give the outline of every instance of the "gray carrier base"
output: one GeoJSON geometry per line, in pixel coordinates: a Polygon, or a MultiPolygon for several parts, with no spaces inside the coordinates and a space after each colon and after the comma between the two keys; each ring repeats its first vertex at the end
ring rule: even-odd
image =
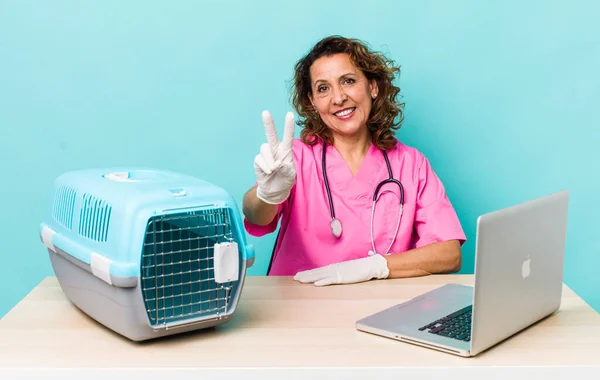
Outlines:
{"type": "MultiPolygon", "coordinates": [[[[241,288],[245,279],[245,270],[240,271],[240,276],[238,281],[232,285],[231,296],[224,313],[214,316],[189,318],[179,324],[173,323],[152,327],[149,321],[149,315],[145,305],[140,282],[137,277],[127,278],[118,278],[111,276],[112,285],[93,275],[89,265],[78,260],[57,248],[56,253],[48,248],[50,260],[62,290],[73,304],[99,323],[133,341],[142,341],[220,325],[230,320],[234,314],[241,288]]],[[[241,267],[246,268],[247,264],[241,261],[241,267]]]]}

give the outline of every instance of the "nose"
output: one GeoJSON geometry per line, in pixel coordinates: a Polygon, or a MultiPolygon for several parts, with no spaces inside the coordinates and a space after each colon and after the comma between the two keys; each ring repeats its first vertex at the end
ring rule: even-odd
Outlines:
{"type": "Polygon", "coordinates": [[[343,90],[340,86],[334,86],[332,90],[332,101],[334,105],[340,105],[342,104],[347,100],[347,96],[343,90]]]}

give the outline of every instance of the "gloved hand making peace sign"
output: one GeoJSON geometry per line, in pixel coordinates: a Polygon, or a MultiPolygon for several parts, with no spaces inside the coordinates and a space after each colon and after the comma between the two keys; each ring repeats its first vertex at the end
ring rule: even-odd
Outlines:
{"type": "Polygon", "coordinates": [[[268,111],[263,111],[262,116],[267,139],[267,143],[261,144],[260,153],[254,158],[254,165],[255,173],[258,184],[256,192],[258,198],[264,202],[270,204],[278,204],[282,203],[286,200],[295,181],[296,175],[293,159],[292,147],[294,135],[294,116],[290,111],[286,114],[284,131],[282,141],[278,140],[277,132],[272,117],[268,111]]]}

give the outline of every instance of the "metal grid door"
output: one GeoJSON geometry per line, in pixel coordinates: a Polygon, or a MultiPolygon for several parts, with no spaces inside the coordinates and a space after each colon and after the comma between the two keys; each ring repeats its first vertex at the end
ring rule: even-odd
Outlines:
{"type": "Polygon", "coordinates": [[[213,209],[159,216],[150,219],[147,227],[141,263],[142,277],[141,282],[144,301],[151,326],[158,328],[173,323],[184,323],[191,319],[209,319],[226,313],[232,296],[232,289],[237,289],[233,283],[216,283],[214,279],[214,259],[213,248],[215,243],[220,242],[232,241],[231,219],[227,208],[213,209]]]}

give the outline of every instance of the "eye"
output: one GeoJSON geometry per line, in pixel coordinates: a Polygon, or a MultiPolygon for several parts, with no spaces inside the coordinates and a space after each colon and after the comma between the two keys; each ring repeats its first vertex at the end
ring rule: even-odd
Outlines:
{"type": "Polygon", "coordinates": [[[352,84],[356,82],[355,79],[351,78],[348,78],[344,79],[343,83],[346,84],[352,84]]]}
{"type": "Polygon", "coordinates": [[[320,94],[321,93],[327,90],[327,86],[323,85],[319,85],[321,86],[318,86],[317,90],[320,94]]]}

